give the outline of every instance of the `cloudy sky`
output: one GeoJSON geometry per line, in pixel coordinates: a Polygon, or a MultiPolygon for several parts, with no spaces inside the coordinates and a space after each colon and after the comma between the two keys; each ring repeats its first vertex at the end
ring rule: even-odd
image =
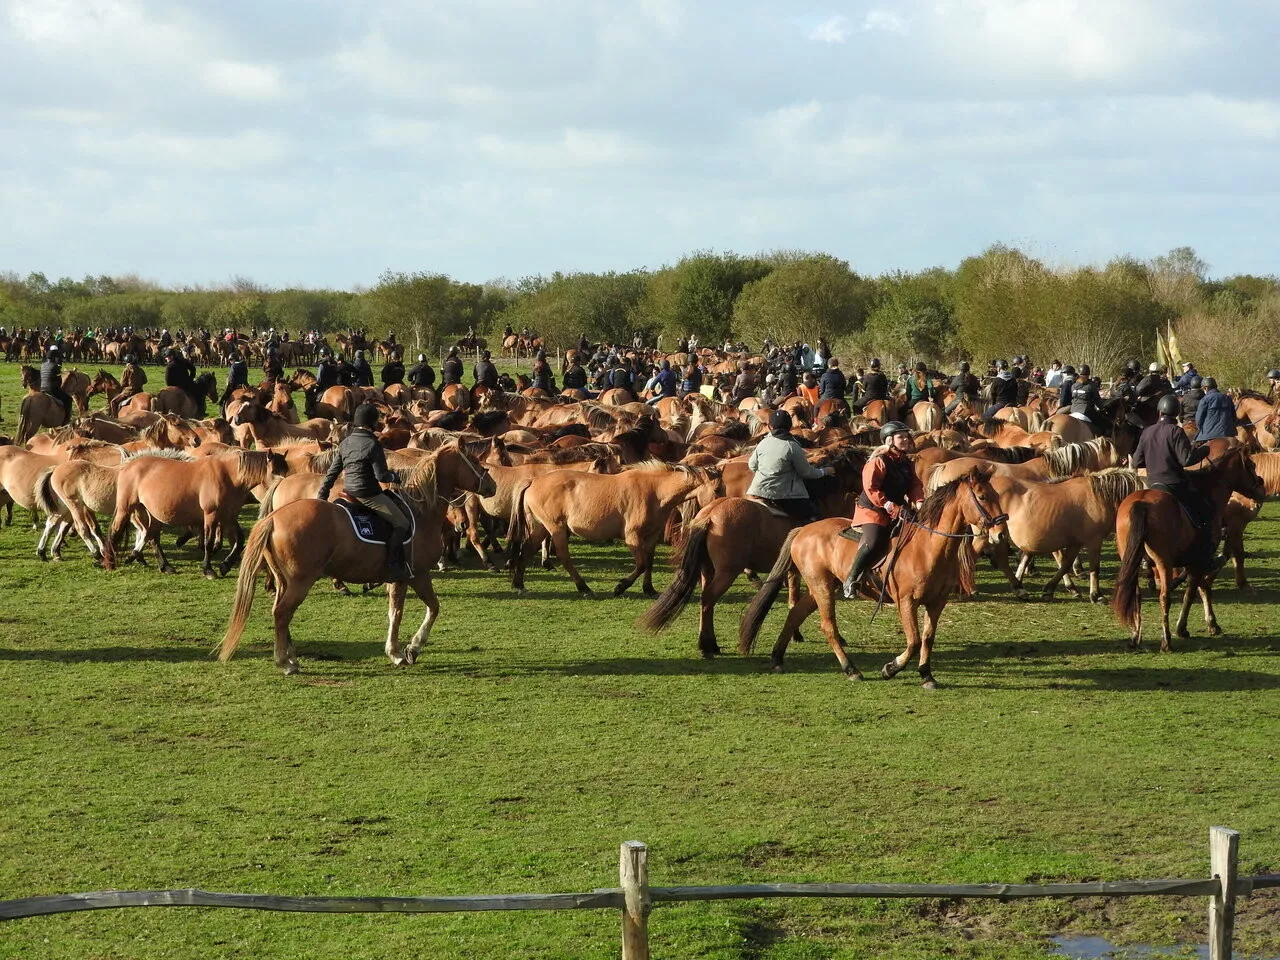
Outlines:
{"type": "Polygon", "coordinates": [[[166,284],[209,283],[244,275],[274,287],[371,285],[383,269],[441,271],[471,282],[541,272],[658,266],[694,249],[813,249],[835,253],[864,273],[954,263],[996,241],[1015,244],[1057,263],[1101,262],[1120,252],[1149,256],[1193,245],[1215,274],[1280,272],[1276,225],[1280,223],[1280,5],[1274,0],[890,0],[876,4],[691,0],[362,0],[0,0],[0,270],[67,275],[134,272],[166,284]]]}

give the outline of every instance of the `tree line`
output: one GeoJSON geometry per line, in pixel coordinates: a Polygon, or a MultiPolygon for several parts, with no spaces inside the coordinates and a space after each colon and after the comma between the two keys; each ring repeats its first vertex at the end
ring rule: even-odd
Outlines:
{"type": "Polygon", "coordinates": [[[594,341],[629,343],[635,333],[668,346],[693,333],[704,346],[739,340],[756,349],[766,338],[776,343],[828,339],[839,354],[938,364],[1024,354],[1045,365],[1054,357],[1110,374],[1132,356],[1147,361],[1156,355],[1156,333],[1173,329],[1180,353],[1231,384],[1251,385],[1270,366],[1280,365],[1280,280],[1243,274],[1216,280],[1190,247],[1148,260],[1120,256],[1103,266],[1053,266],[1012,247],[996,245],[954,267],[866,276],[835,256],[794,250],[755,255],[697,251],[657,270],[563,273],[475,285],[431,272],[384,272],[372,288],[353,291],[264,288],[241,278],[219,288],[166,289],[132,276],[50,280],[43,275],[0,274],[0,327],[115,328],[343,330],[360,327],[379,337],[391,330],[413,349],[434,352],[471,328],[495,345],[505,327],[536,330],[552,348],[573,345],[582,334],[594,341]]]}

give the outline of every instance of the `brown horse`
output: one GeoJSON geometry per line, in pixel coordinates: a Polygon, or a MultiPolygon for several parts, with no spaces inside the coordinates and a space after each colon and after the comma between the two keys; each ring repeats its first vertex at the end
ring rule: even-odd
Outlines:
{"type": "MultiPolygon", "coordinates": [[[[1130,648],[1137,650],[1141,645],[1142,620],[1139,578],[1143,557],[1150,557],[1159,589],[1162,626],[1161,652],[1171,651],[1169,620],[1175,566],[1186,567],[1187,587],[1176,627],[1177,637],[1188,638],[1187,623],[1190,607],[1197,591],[1201,598],[1209,635],[1221,634],[1212,606],[1212,589],[1215,573],[1205,570],[1212,557],[1190,555],[1200,536],[1173,495],[1163,490],[1147,489],[1131,495],[1120,504],[1116,524],[1117,543],[1121,545],[1121,562],[1111,607],[1118,620],[1131,630],[1130,648]]],[[[1211,504],[1210,541],[1217,546],[1224,510],[1233,492],[1258,502],[1266,496],[1266,489],[1246,451],[1234,442],[1217,459],[1210,458],[1201,469],[1191,468],[1186,474],[1198,493],[1211,504]]]]}
{"type": "MultiPolygon", "coordinates": [[[[919,652],[919,672],[925,689],[937,688],[930,662],[936,632],[942,610],[957,587],[969,594],[973,589],[975,558],[970,527],[981,527],[995,537],[1003,520],[998,499],[986,473],[980,467],[929,495],[916,517],[903,525],[883,566],[886,594],[895,603],[906,640],[905,652],[884,665],[881,675],[890,680],[919,652]],[[925,611],[923,635],[917,620],[920,607],[925,611]]],[[[772,669],[781,672],[787,645],[813,610],[820,611],[822,629],[846,677],[860,681],[863,675],[847,657],[835,616],[836,599],[841,595],[841,584],[857,550],[857,544],[838,535],[850,522],[836,517],[810,524],[790,533],[769,576],[742,616],[738,652],[748,655],[767,614],[785,582],[790,582],[794,601],[772,652],[772,669]],[[798,594],[796,576],[802,577],[808,593],[798,594]]],[[[879,592],[864,586],[863,595],[875,600],[879,592]]]]}
{"type": "Polygon", "coordinates": [[[1052,482],[1027,481],[998,475],[991,478],[991,484],[1008,516],[1006,526],[1009,536],[994,547],[994,559],[1021,599],[1027,599],[1024,578],[1031,556],[1053,553],[1058,558],[1058,568],[1043,588],[1044,599],[1051,599],[1059,582],[1063,580],[1074,597],[1081,595],[1070,579],[1070,572],[1077,556],[1084,550],[1089,564],[1090,599],[1096,603],[1103,598],[1098,585],[1102,543],[1114,531],[1117,508],[1124,499],[1143,487],[1136,471],[1114,468],[1083,476],[1052,482]],[[1009,564],[1009,542],[1023,551],[1016,575],[1009,564]]]}
{"type": "Polygon", "coordinates": [[[1010,463],[996,450],[986,451],[993,459],[968,456],[946,460],[933,469],[925,478],[926,489],[933,489],[946,484],[978,466],[986,467],[994,475],[1013,477],[1023,480],[1043,481],[1061,479],[1114,466],[1116,462],[1116,450],[1111,441],[1104,437],[1084,443],[1069,444],[1023,460],[1021,451],[1010,463]]]}
{"type": "Polygon", "coordinates": [[[41,427],[59,427],[69,422],[68,412],[59,400],[40,391],[39,386],[39,373],[32,367],[24,365],[21,371],[23,384],[28,390],[20,403],[18,425],[14,440],[15,444],[21,446],[33,437],[41,427]]]}
{"type": "Polygon", "coordinates": [[[570,533],[597,544],[623,538],[633,557],[634,569],[616,585],[614,595],[621,595],[642,573],[645,596],[657,597],[652,584],[653,556],[672,510],[707,487],[722,491],[719,472],[713,468],[690,467],[651,461],[634,466],[618,474],[596,474],[561,470],[540,476],[522,486],[516,494],[510,516],[509,548],[512,586],[520,593],[524,590],[525,546],[549,540],[566,571],[582,595],[595,596],[572,562],[568,547],[570,533]]]}
{"type": "Polygon", "coordinates": [[[162,574],[175,572],[162,551],[159,538],[161,528],[166,525],[202,530],[203,543],[205,577],[213,578],[212,554],[219,539],[229,533],[232,537],[232,547],[220,566],[220,575],[225,575],[240,554],[245,539],[237,522],[238,514],[253,489],[287,470],[283,456],[275,453],[237,450],[230,453],[186,461],[150,456],[133,459],[119,471],[113,523],[103,554],[103,567],[109,570],[116,565],[116,551],[126,523],[131,521],[137,533],[134,549],[125,562],[141,561],[146,542],[152,542],[162,574]]]}
{"type": "MultiPolygon", "coordinates": [[[[189,419],[197,416],[198,410],[197,404],[193,397],[181,388],[166,386],[157,393],[142,392],[131,396],[120,405],[118,413],[123,420],[128,414],[147,411],[163,414],[173,413],[189,419]]],[[[215,374],[207,371],[196,378],[195,383],[198,395],[209,401],[217,402],[219,398],[215,374]]]]}
{"type": "Polygon", "coordinates": [[[442,387],[439,396],[439,400],[443,409],[453,411],[462,411],[469,410],[471,406],[471,392],[461,384],[449,384],[442,387]]]}
{"type": "MultiPolygon", "coordinates": [[[[220,660],[229,660],[240,640],[251,610],[258,573],[266,565],[277,585],[273,609],[276,665],[287,675],[298,673],[298,660],[289,627],[294,614],[317,580],[325,576],[351,582],[377,582],[385,578],[385,547],[357,540],[343,507],[311,498],[287,504],[256,523],[249,536],[237,584],[230,623],[220,649],[220,660]]],[[[416,518],[415,534],[406,547],[414,574],[408,584],[427,607],[425,618],[402,653],[397,641],[407,587],[403,582],[387,584],[389,630],[384,648],[393,665],[412,665],[438,616],[439,606],[431,575],[443,551],[442,526],[447,505],[465,492],[490,493],[493,484],[484,469],[451,444],[422,457],[404,479],[401,489],[416,518]]]]}
{"type": "Polygon", "coordinates": [[[1266,451],[1275,451],[1280,444],[1280,405],[1274,404],[1263,396],[1252,391],[1243,391],[1237,401],[1235,412],[1237,422],[1241,428],[1252,432],[1261,450],[1266,451]]]}

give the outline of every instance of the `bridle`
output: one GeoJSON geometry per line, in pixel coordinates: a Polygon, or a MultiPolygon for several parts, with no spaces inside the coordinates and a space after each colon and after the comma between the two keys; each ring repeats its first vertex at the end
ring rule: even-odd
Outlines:
{"type": "MultiPolygon", "coordinates": [[[[486,471],[482,470],[460,446],[455,449],[464,464],[471,469],[477,481],[477,490],[482,484],[486,471]]],[[[437,493],[438,499],[443,500],[450,506],[456,506],[464,500],[471,491],[464,490],[455,498],[451,499],[437,493]]]]}
{"type": "MultiPolygon", "coordinates": [[[[982,518],[981,526],[984,533],[995,527],[1008,521],[1009,515],[1005,513],[994,515],[988,512],[977,496],[971,484],[968,490],[975,506],[982,518]]],[[[903,523],[937,536],[949,539],[972,539],[979,535],[971,531],[960,533],[949,533],[935,529],[901,514],[899,520],[903,523]]]]}

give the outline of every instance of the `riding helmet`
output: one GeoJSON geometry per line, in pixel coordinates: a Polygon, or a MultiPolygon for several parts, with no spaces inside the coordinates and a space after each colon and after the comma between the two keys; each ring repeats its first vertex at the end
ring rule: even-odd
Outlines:
{"type": "Polygon", "coordinates": [[[881,427],[880,434],[882,442],[886,443],[890,442],[893,436],[900,433],[911,433],[911,429],[905,424],[899,421],[889,421],[881,427]]]}
{"type": "Polygon", "coordinates": [[[358,407],[353,416],[353,425],[359,427],[374,428],[377,424],[380,416],[378,408],[374,404],[366,403],[358,407]]]}
{"type": "Polygon", "coordinates": [[[1173,394],[1166,394],[1158,401],[1157,410],[1160,416],[1176,417],[1181,409],[1181,404],[1177,396],[1173,394]]]}
{"type": "Polygon", "coordinates": [[[996,362],[997,370],[1002,371],[1007,371],[1009,368],[1008,361],[1001,359],[996,362]]]}
{"type": "MultiPolygon", "coordinates": [[[[873,358],[870,363],[871,369],[875,370],[879,370],[881,366],[881,360],[878,358],[873,358]]],[[[1280,373],[1276,376],[1280,377],[1280,373]]]]}
{"type": "Polygon", "coordinates": [[[425,362],[426,359],[425,354],[421,353],[417,355],[417,362],[425,362]]]}
{"type": "MultiPolygon", "coordinates": [[[[1193,376],[1190,381],[1190,387],[1193,389],[1199,389],[1205,384],[1200,376],[1193,376]]],[[[1213,378],[1207,378],[1212,382],[1213,378]]],[[[1216,381],[1213,385],[1216,386],[1216,381]]]]}
{"type": "Polygon", "coordinates": [[[1091,375],[1091,367],[1087,364],[1082,364],[1079,370],[1079,374],[1086,377],[1091,375]]]}
{"type": "Polygon", "coordinates": [[[970,373],[970,364],[966,361],[962,361],[959,366],[959,373],[970,373]]]}
{"type": "Polygon", "coordinates": [[[1076,368],[1072,365],[1069,364],[1064,367],[1062,371],[1065,376],[1074,378],[1077,374],[1076,368]]]}
{"type": "Polygon", "coordinates": [[[1157,362],[1153,362],[1148,366],[1149,373],[1158,373],[1163,371],[1163,365],[1157,362]]]}
{"type": "Polygon", "coordinates": [[[769,425],[770,431],[790,431],[793,423],[791,415],[785,410],[780,409],[775,411],[770,415],[769,425]]]}
{"type": "Polygon", "coordinates": [[[1280,380],[1280,370],[1275,369],[1269,370],[1267,374],[1267,378],[1273,380],[1280,380]]]}
{"type": "Polygon", "coordinates": [[[1207,390],[1219,388],[1215,377],[1209,376],[1202,379],[1198,377],[1193,378],[1192,386],[1201,385],[1207,390]],[[1200,380],[1199,384],[1195,383],[1200,380]]]}

